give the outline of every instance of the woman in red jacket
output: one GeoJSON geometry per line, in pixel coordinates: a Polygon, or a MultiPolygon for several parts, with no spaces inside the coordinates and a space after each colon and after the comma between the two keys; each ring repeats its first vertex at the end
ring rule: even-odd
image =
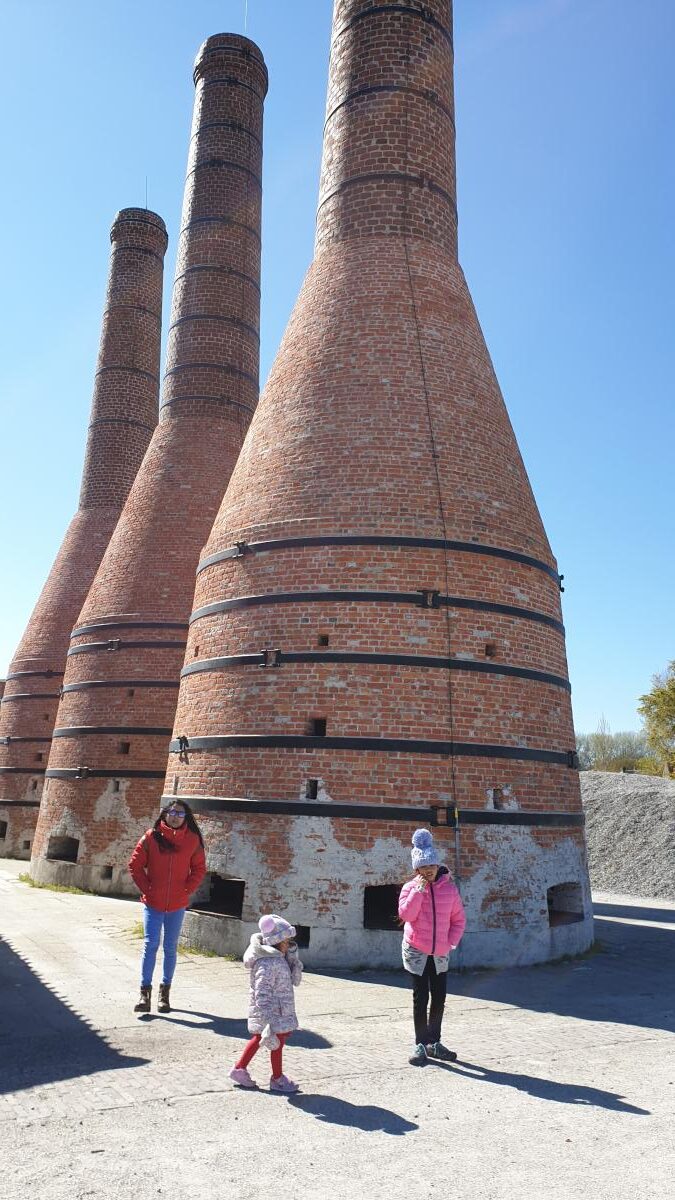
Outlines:
{"type": "Polygon", "coordinates": [[[203,838],[189,805],[182,801],[174,800],[162,810],[154,826],[143,835],[132,854],[128,865],[133,881],[140,890],[143,906],[144,946],[141,970],[140,998],[133,1011],[149,1013],[151,1005],[152,979],[161,935],[163,929],[163,974],[159,992],[158,1012],[170,1012],[170,988],[176,964],[178,941],[188,901],[201,883],[206,869],[203,838]]]}
{"type": "Polygon", "coordinates": [[[403,966],[411,976],[413,987],[413,1013],[416,1045],[409,1061],[413,1065],[423,1065],[430,1058],[451,1062],[457,1058],[456,1053],[447,1049],[441,1042],[441,1026],[444,1012],[449,955],[455,949],[463,934],[466,920],[460,895],[427,829],[418,829],[413,835],[412,864],[416,875],[401,889],[398,910],[400,919],[405,922],[402,948],[403,966]]]}

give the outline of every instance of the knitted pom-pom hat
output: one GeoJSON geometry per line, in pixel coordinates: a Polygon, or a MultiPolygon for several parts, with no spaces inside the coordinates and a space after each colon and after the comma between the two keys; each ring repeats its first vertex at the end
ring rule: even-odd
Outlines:
{"type": "Polygon", "coordinates": [[[420,867],[439,865],[442,861],[440,853],[435,847],[432,834],[426,829],[417,829],[412,837],[413,848],[411,852],[412,866],[416,870],[420,867]]]}
{"type": "Polygon", "coordinates": [[[258,923],[262,938],[263,944],[272,946],[284,940],[294,938],[296,934],[296,928],[276,914],[269,914],[261,917],[258,923]]]}

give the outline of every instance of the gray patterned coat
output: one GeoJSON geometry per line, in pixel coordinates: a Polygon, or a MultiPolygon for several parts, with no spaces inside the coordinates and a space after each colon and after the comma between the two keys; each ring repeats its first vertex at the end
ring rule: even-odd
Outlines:
{"type": "Polygon", "coordinates": [[[284,955],[276,947],[263,945],[261,933],[254,933],[243,958],[244,966],[250,971],[250,991],[248,1025],[249,1032],[262,1034],[268,1024],[273,1033],[289,1032],[298,1028],[293,989],[299,985],[302,977],[303,965],[298,956],[297,949],[284,955]]]}

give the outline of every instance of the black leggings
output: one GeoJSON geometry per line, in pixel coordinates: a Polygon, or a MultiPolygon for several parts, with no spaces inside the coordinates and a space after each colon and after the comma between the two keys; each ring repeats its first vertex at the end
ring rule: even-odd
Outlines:
{"type": "Polygon", "coordinates": [[[441,1041],[441,1028],[444,1012],[447,981],[447,971],[437,973],[434,958],[430,955],[427,959],[424,971],[421,976],[410,973],[413,987],[413,1012],[416,1043],[425,1045],[441,1041]],[[431,1004],[427,1014],[430,993],[431,995],[431,1004]]]}

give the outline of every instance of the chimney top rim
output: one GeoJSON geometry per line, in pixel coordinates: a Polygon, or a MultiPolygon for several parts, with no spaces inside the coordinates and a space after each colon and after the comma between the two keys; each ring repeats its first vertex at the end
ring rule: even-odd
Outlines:
{"type": "Polygon", "coordinates": [[[129,226],[147,226],[163,235],[168,245],[168,233],[164,220],[160,215],[149,209],[135,207],[120,209],[115,216],[111,226],[110,237],[111,242],[115,242],[126,233],[130,233],[129,226]]]}
{"type": "Polygon", "coordinates": [[[240,34],[226,33],[220,33],[209,36],[200,46],[194,62],[193,78],[195,83],[205,74],[209,67],[208,60],[223,52],[238,53],[245,57],[250,57],[262,71],[265,79],[265,87],[267,87],[268,75],[267,69],[263,54],[259,46],[250,39],[240,34]]]}

